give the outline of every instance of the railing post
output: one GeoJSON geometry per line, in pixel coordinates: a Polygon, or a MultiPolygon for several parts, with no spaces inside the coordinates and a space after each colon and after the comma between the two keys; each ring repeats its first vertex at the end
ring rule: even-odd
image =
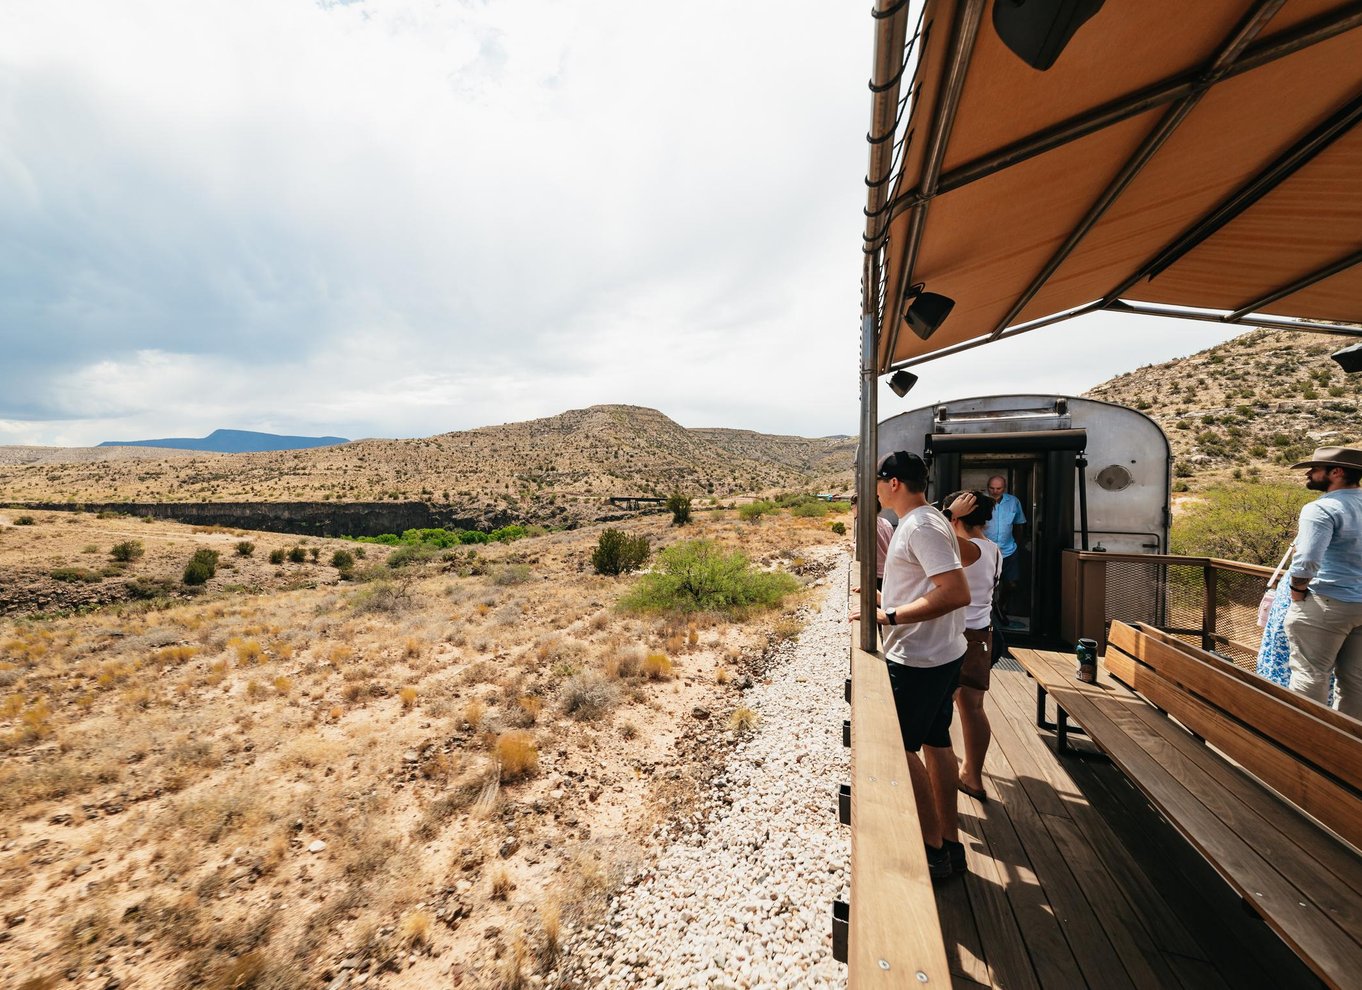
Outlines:
{"type": "Polygon", "coordinates": [[[1212,563],[1203,564],[1204,590],[1204,602],[1202,630],[1202,649],[1210,652],[1214,646],[1214,634],[1216,630],[1217,596],[1217,571],[1212,563]]]}

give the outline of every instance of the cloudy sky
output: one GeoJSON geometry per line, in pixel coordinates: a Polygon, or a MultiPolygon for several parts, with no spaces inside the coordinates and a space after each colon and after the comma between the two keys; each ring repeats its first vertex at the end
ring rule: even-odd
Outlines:
{"type": "MultiPolygon", "coordinates": [[[[0,444],[84,445],[114,439],[201,435],[217,427],[349,436],[418,436],[545,415],[605,401],[654,406],[686,426],[728,426],[812,436],[856,431],[860,241],[872,28],[867,5],[815,0],[697,0],[683,5],[607,0],[8,0],[0,6],[0,444]]],[[[1138,333],[1044,331],[927,366],[909,404],[1017,388],[1075,393],[1124,370],[1200,349],[1228,335],[1214,327],[1140,320],[1138,333]]],[[[905,406],[885,390],[885,415],[905,406]]]]}

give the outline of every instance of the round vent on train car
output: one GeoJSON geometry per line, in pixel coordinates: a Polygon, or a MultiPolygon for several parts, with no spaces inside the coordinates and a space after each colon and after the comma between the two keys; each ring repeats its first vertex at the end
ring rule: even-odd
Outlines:
{"type": "Polygon", "coordinates": [[[1104,490],[1115,492],[1123,490],[1131,485],[1133,478],[1128,469],[1121,465],[1113,464],[1101,470],[1096,477],[1097,484],[1104,490]]]}

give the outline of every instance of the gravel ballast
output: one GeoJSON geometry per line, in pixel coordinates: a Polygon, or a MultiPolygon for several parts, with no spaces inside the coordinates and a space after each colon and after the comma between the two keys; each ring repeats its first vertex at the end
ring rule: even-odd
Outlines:
{"type": "Polygon", "coordinates": [[[765,677],[744,694],[742,703],[758,714],[757,728],[739,740],[715,777],[709,800],[690,822],[683,823],[637,882],[613,897],[609,917],[583,936],[572,951],[584,984],[607,988],[844,988],[846,969],[831,956],[831,906],[834,899],[847,897],[850,833],[836,821],[836,788],[849,779],[849,755],[841,744],[841,722],[848,716],[842,693],[849,647],[847,623],[847,555],[839,554],[826,580],[826,593],[820,609],[810,614],[799,637],[778,647],[765,677]]]}

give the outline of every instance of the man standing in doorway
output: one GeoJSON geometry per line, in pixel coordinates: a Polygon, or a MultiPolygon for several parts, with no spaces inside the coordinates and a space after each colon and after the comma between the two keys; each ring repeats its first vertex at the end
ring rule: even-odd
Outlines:
{"type": "Polygon", "coordinates": [[[1324,493],[1301,509],[1290,572],[1291,601],[1283,627],[1290,647],[1290,689],[1325,703],[1331,673],[1335,675],[1339,711],[1362,719],[1362,488],[1362,450],[1338,447],[1317,448],[1312,459],[1292,466],[1307,468],[1306,488],[1324,493]]]}
{"type": "Polygon", "coordinates": [[[992,516],[985,527],[984,535],[998,546],[1003,556],[1002,570],[998,590],[998,607],[1007,628],[1018,628],[1019,624],[1011,620],[1008,614],[1008,607],[1013,593],[1020,577],[1019,541],[1024,539],[1026,519],[1020,501],[1007,490],[1007,479],[1001,475],[995,475],[988,480],[987,491],[995,503],[992,516]]]}
{"type": "MultiPolygon", "coordinates": [[[[957,833],[958,768],[950,737],[953,698],[966,648],[963,608],[971,599],[954,532],[943,514],[925,500],[927,470],[921,457],[900,450],[885,456],[878,465],[876,490],[880,503],[901,519],[890,540],[876,620],[883,634],[883,648],[932,878],[940,879],[965,870],[965,852],[957,833]]],[[[860,618],[859,605],[852,605],[850,619],[860,618]]]]}

